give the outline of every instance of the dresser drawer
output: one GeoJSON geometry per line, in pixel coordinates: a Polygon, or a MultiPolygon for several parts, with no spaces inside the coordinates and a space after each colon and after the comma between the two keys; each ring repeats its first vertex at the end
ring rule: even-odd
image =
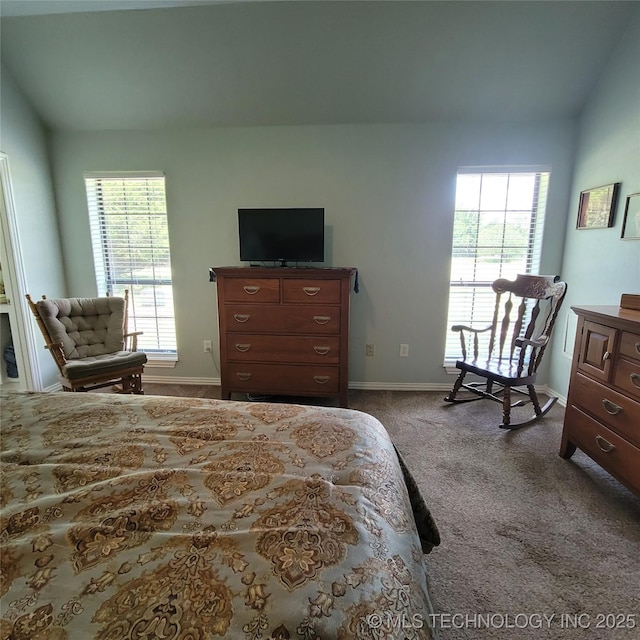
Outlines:
{"type": "Polygon", "coordinates": [[[569,432],[570,440],[578,446],[595,461],[635,491],[640,490],[640,449],[607,428],[572,405],[567,408],[565,427],[569,432]]]}
{"type": "Polygon", "coordinates": [[[283,288],[283,303],[340,304],[340,298],[341,284],[339,280],[309,279],[283,279],[282,290],[283,288]]]}
{"type": "Polygon", "coordinates": [[[255,333],[290,333],[315,335],[340,334],[340,310],[335,307],[331,307],[299,305],[235,305],[225,305],[224,311],[226,330],[230,332],[255,333]]]}
{"type": "Polygon", "coordinates": [[[339,367],[275,364],[271,365],[267,364],[237,363],[233,362],[228,364],[229,372],[229,388],[233,391],[245,391],[249,392],[258,390],[263,393],[271,394],[298,395],[332,395],[339,392],[339,367]]]}
{"type": "Polygon", "coordinates": [[[264,302],[280,302],[280,280],[276,278],[226,278],[223,283],[224,291],[224,298],[226,302],[249,302],[253,303],[264,302]]]}
{"type": "Polygon", "coordinates": [[[640,363],[627,360],[623,358],[619,358],[614,379],[614,385],[625,392],[629,393],[636,398],[640,400],[640,363]]]}
{"type": "Polygon", "coordinates": [[[571,402],[629,440],[640,446],[640,403],[630,398],[602,385],[595,381],[577,373],[571,383],[571,402]]]}
{"type": "Polygon", "coordinates": [[[622,356],[640,361],[640,335],[625,331],[621,332],[621,338],[619,352],[622,356]]]}
{"type": "Polygon", "coordinates": [[[297,363],[340,364],[340,339],[336,336],[276,336],[253,334],[234,333],[227,338],[227,357],[229,361],[241,361],[246,362],[253,361],[268,362],[297,363]]]}

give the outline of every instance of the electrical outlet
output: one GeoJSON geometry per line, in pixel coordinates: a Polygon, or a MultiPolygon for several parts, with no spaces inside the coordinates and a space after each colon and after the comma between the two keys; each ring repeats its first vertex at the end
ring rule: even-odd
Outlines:
{"type": "Polygon", "coordinates": [[[408,357],[409,355],[409,345],[407,344],[400,344],[400,349],[399,353],[400,357],[408,357]]]}
{"type": "Polygon", "coordinates": [[[203,352],[208,353],[212,352],[212,341],[210,340],[204,340],[203,343],[203,352]]]}
{"type": "Polygon", "coordinates": [[[375,348],[374,344],[366,344],[365,356],[369,357],[373,357],[375,353],[375,348]]]}

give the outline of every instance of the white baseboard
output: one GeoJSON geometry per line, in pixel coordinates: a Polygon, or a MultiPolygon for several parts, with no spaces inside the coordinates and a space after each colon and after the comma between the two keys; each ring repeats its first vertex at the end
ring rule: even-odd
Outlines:
{"type": "Polygon", "coordinates": [[[142,377],[143,384],[145,383],[158,384],[169,384],[192,385],[203,385],[220,386],[220,378],[209,378],[187,377],[165,376],[160,376],[148,375],[145,373],[142,377]]]}
{"type": "MultiPolygon", "coordinates": [[[[451,390],[452,384],[448,383],[421,383],[399,382],[366,382],[353,381],[349,382],[349,389],[360,390],[391,391],[418,391],[447,392],[451,390]]],[[[143,383],[160,384],[201,385],[220,386],[220,378],[174,377],[176,376],[158,376],[143,374],[143,383]]],[[[537,391],[542,394],[557,396],[559,405],[566,407],[566,397],[561,395],[546,385],[541,385],[536,387],[537,391]]]]}
{"type": "Polygon", "coordinates": [[[411,391],[449,391],[452,385],[448,383],[417,383],[401,382],[397,383],[391,382],[362,382],[352,381],[348,384],[350,389],[367,390],[411,391]]]}
{"type": "MultiPolygon", "coordinates": [[[[382,382],[362,382],[352,381],[348,384],[350,389],[371,390],[421,391],[448,391],[452,385],[445,383],[404,383],[382,382]]],[[[143,376],[143,383],[160,384],[203,385],[209,385],[220,386],[220,378],[203,378],[147,375],[146,372],[143,376]]]]}
{"type": "Polygon", "coordinates": [[[566,407],[567,398],[546,385],[541,386],[536,388],[537,391],[546,395],[558,397],[558,404],[561,406],[566,407]]]}

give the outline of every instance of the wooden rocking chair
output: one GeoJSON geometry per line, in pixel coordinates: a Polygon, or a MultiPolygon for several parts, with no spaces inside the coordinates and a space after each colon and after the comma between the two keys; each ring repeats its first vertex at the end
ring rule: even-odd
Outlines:
{"type": "Polygon", "coordinates": [[[113,386],[118,393],[143,394],[141,378],[147,358],[146,353],[137,351],[137,336],[143,332],[127,333],[128,312],[128,290],[123,297],[71,298],[49,299],[42,295],[42,300],[34,302],[29,294],[25,295],[45,341],[45,346],[53,356],[60,373],[60,379],[64,391],[75,392],[91,391],[102,387],[113,386]]]}
{"type": "Polygon", "coordinates": [[[463,358],[455,363],[460,373],[445,402],[459,403],[486,398],[503,404],[503,423],[498,426],[504,429],[515,429],[534,423],[545,415],[557,401],[557,397],[552,397],[541,407],[534,385],[538,369],[568,286],[556,276],[518,275],[515,281],[499,279],[492,283],[492,288],[497,293],[492,324],[480,330],[462,325],[451,326],[452,331],[459,333],[463,358]],[[511,425],[511,407],[527,405],[530,401],[533,406],[534,414],[530,419],[511,425]],[[479,335],[488,332],[488,351],[481,357],[479,353],[479,335]],[[464,383],[464,378],[468,372],[485,379],[485,381],[464,383]],[[511,390],[529,397],[512,403],[511,390]],[[456,398],[461,388],[473,393],[472,397],[456,398]],[[469,359],[465,334],[472,343],[472,353],[469,359]],[[510,316],[515,310],[515,318],[510,316]]]}

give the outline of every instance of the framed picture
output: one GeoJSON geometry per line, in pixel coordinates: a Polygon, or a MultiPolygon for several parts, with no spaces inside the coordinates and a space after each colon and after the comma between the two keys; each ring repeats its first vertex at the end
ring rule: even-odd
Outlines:
{"type": "Polygon", "coordinates": [[[621,183],[618,182],[587,190],[581,192],[579,204],[577,224],[577,229],[584,229],[605,228],[613,226],[613,216],[621,183]]]}
{"type": "Polygon", "coordinates": [[[626,239],[640,239],[640,193],[635,193],[627,196],[626,200],[623,223],[622,227],[621,238],[626,239]]]}

